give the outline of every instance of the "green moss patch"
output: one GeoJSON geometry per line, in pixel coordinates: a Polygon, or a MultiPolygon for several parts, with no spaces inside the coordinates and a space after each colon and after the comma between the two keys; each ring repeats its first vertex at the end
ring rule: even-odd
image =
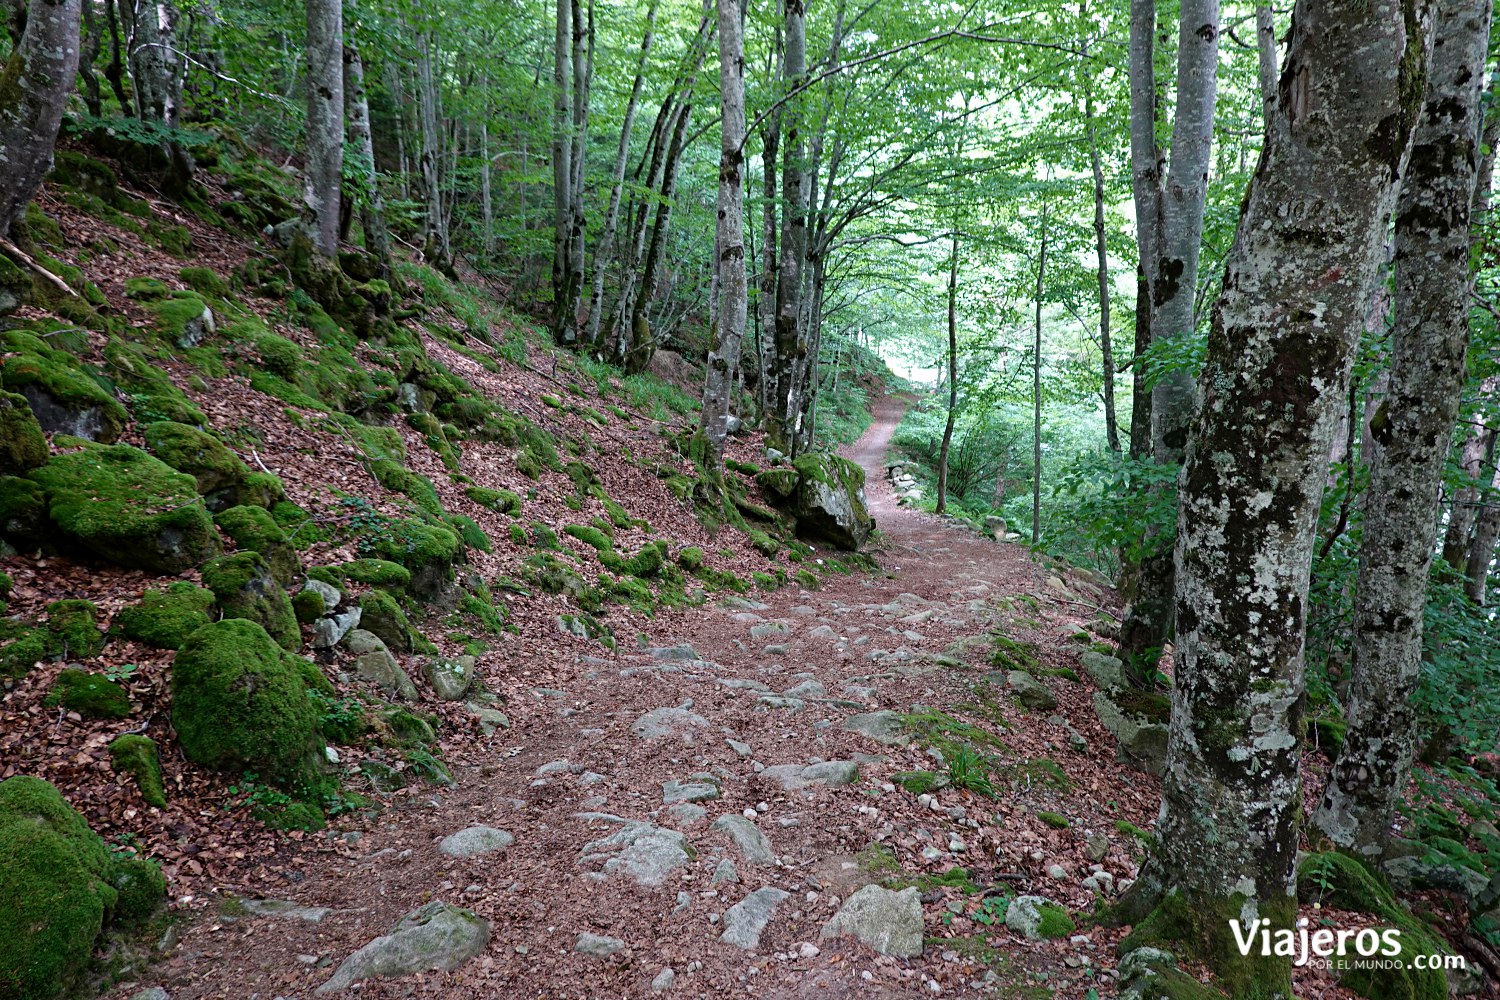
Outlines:
{"type": "Polygon", "coordinates": [[[191,633],[212,621],[209,613],[215,602],[214,593],[183,580],[170,585],[164,590],[147,590],[139,603],[122,608],[115,615],[113,625],[126,637],[160,648],[178,649],[191,633]]]}
{"type": "Polygon", "coordinates": [[[69,355],[45,345],[40,339],[21,332],[14,331],[0,336],[0,353],[8,353],[0,362],[0,388],[24,397],[44,430],[107,443],[116,440],[128,422],[129,416],[124,407],[69,355]]]}
{"type": "Polygon", "coordinates": [[[257,552],[264,558],[274,578],[284,587],[289,587],[302,578],[302,564],[296,549],[290,542],[282,528],[264,508],[244,505],[230,508],[219,514],[215,519],[217,526],[232,539],[237,549],[257,552]]]}
{"type": "Polygon", "coordinates": [[[405,590],[411,582],[411,572],[401,564],[382,559],[363,558],[343,563],[337,567],[338,572],[345,578],[361,584],[396,590],[405,590]]]}
{"type": "Polygon", "coordinates": [[[294,651],[301,646],[301,633],[288,595],[276,580],[264,558],[257,552],[249,551],[223,556],[205,565],[202,572],[203,582],[211,590],[226,619],[246,619],[259,625],[287,650],[294,651]]]}
{"type": "Polygon", "coordinates": [[[68,669],[60,674],[45,701],[48,706],[61,706],[70,711],[75,711],[87,718],[98,719],[123,719],[131,713],[129,698],[124,688],[100,674],[88,673],[82,670],[68,669]]]}
{"type": "Polygon", "coordinates": [[[472,486],[465,490],[466,496],[474,502],[493,511],[519,518],[523,505],[522,497],[510,490],[495,490],[482,487],[472,486]]]}
{"type": "Polygon", "coordinates": [[[47,443],[42,430],[25,396],[15,393],[0,390],[0,475],[17,476],[46,463],[49,454],[47,443]]]}
{"type": "Polygon", "coordinates": [[[91,601],[71,599],[51,603],[47,607],[50,652],[55,656],[81,659],[97,656],[104,647],[104,636],[97,626],[100,611],[91,601]]]}
{"type": "MultiPolygon", "coordinates": [[[[236,491],[252,473],[249,467],[216,438],[193,427],[170,421],[160,421],[146,425],[144,433],[148,449],[169,467],[193,477],[199,493],[205,495],[220,495],[236,491]]],[[[236,497],[225,496],[226,501],[236,497]]]]}
{"type": "Polygon", "coordinates": [[[98,556],[121,565],[166,574],[180,573],[218,552],[218,538],[208,514],[198,498],[195,481],[138,449],[120,444],[54,456],[46,465],[29,473],[28,478],[42,486],[48,496],[50,517],[69,540],[98,556]]]}
{"type": "Polygon", "coordinates": [[[146,804],[158,808],[166,808],[166,799],[157,744],[148,737],[137,734],[124,734],[114,739],[108,746],[115,771],[133,778],[146,804]]]}

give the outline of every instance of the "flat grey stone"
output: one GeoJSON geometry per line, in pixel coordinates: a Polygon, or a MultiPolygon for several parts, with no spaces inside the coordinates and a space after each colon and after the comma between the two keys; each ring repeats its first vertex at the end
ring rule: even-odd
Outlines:
{"type": "Polygon", "coordinates": [[[749,744],[733,739],[727,739],[725,743],[741,757],[747,757],[751,754],[752,750],[749,744]]]}
{"type": "Polygon", "coordinates": [[[897,892],[874,885],[867,885],[850,896],[819,933],[822,938],[853,936],[883,955],[902,957],[918,957],[923,949],[923,921],[919,890],[914,886],[897,892]]]}
{"type": "Polygon", "coordinates": [[[779,906],[789,895],[786,891],[769,887],[764,887],[756,890],[729,909],[724,916],[725,929],[720,940],[746,950],[754,950],[758,947],[761,934],[779,906]]]}
{"type": "Polygon", "coordinates": [[[761,775],[777,782],[786,790],[798,790],[814,784],[821,784],[833,787],[850,784],[857,780],[859,775],[859,764],[853,760],[832,761],[809,765],[785,764],[765,768],[761,775]]]}
{"type": "Polygon", "coordinates": [[[690,736],[690,730],[707,728],[709,724],[705,718],[685,708],[664,707],[654,709],[644,714],[632,724],[631,731],[636,735],[645,739],[654,739],[685,732],[690,736]]]}
{"type": "Polygon", "coordinates": [[[599,935],[588,932],[582,932],[578,936],[573,949],[575,952],[598,958],[604,958],[624,948],[626,943],[622,940],[614,937],[599,935]]]}
{"type": "Polygon", "coordinates": [[[331,910],[329,908],[304,906],[291,901],[270,899],[243,899],[238,901],[245,911],[255,916],[294,919],[316,924],[321,922],[331,910]]]}
{"type": "Polygon", "coordinates": [[[714,800],[720,798],[720,790],[717,784],[705,781],[691,781],[685,782],[673,779],[662,783],[663,797],[664,804],[693,803],[714,800]]]}
{"type": "Polygon", "coordinates": [[[762,640],[785,637],[790,635],[791,630],[790,626],[782,622],[767,622],[751,626],[749,633],[751,638],[755,640],[762,640]]]}
{"type": "Polygon", "coordinates": [[[699,660],[699,655],[691,644],[682,643],[674,646],[649,648],[645,651],[654,659],[662,661],[686,661],[699,660]]]}
{"type": "Polygon", "coordinates": [[[482,825],[476,825],[457,832],[443,839],[439,846],[439,850],[446,855],[460,858],[473,857],[505,849],[514,843],[514,836],[506,831],[482,825]]]}
{"type": "Polygon", "coordinates": [[[475,678],[476,661],[472,656],[461,656],[456,658],[438,657],[424,657],[421,670],[439,700],[452,701],[463,700],[475,678]]]}
{"type": "Polygon", "coordinates": [[[707,811],[703,806],[685,802],[673,805],[667,810],[674,821],[681,825],[691,825],[706,819],[707,811]]]}
{"type": "Polygon", "coordinates": [[[168,993],[163,987],[151,987],[133,994],[130,1000],[171,1000],[168,993]]]}
{"type": "Polygon", "coordinates": [[[1107,691],[1117,690],[1125,685],[1125,679],[1123,663],[1119,658],[1091,650],[1081,653],[1079,661],[1081,667],[1095,682],[1099,687],[1107,691]]]}
{"type": "Polygon", "coordinates": [[[792,698],[805,699],[825,698],[827,692],[823,684],[810,678],[783,692],[785,696],[792,698]]]}
{"type": "Polygon", "coordinates": [[[330,615],[337,610],[342,600],[342,596],[338,588],[319,580],[309,578],[304,581],[301,591],[317,593],[323,600],[325,616],[330,615]]]}
{"type": "Polygon", "coordinates": [[[760,692],[768,692],[772,689],[764,683],[753,679],[729,678],[722,678],[715,681],[721,686],[732,689],[760,692]]]}
{"type": "Polygon", "coordinates": [[[483,735],[491,735],[499,729],[509,729],[511,724],[509,718],[504,712],[474,701],[469,701],[464,705],[475,718],[483,735]]]}
{"type": "Polygon", "coordinates": [[[889,710],[881,710],[849,717],[844,723],[845,729],[868,737],[884,745],[902,745],[910,742],[910,735],[900,714],[889,710]]]}
{"type": "Polygon", "coordinates": [[[731,814],[722,816],[711,825],[713,830],[727,832],[744,859],[749,863],[762,866],[773,865],[776,859],[770,843],[764,833],[751,821],[742,815],[731,814]]]}
{"type": "Polygon", "coordinates": [[[670,989],[674,986],[676,975],[673,969],[669,968],[663,968],[651,982],[651,987],[654,992],[663,992],[670,989]]]}
{"type": "Polygon", "coordinates": [[[1044,897],[1032,895],[1021,895],[1012,901],[1006,913],[1005,922],[1007,928],[1020,934],[1029,940],[1041,940],[1040,926],[1042,918],[1042,907],[1056,905],[1044,897]]]}
{"type": "Polygon", "coordinates": [[[1057,700],[1048,686],[1028,672],[1017,670],[1011,670],[1006,675],[1006,682],[1009,689],[1013,691],[1024,708],[1031,711],[1050,711],[1057,707],[1057,700]]]}
{"type": "Polygon", "coordinates": [[[313,648],[330,649],[338,645],[351,631],[356,629],[362,619],[362,609],[356,605],[338,614],[321,616],[314,624],[313,648]]]}
{"type": "Polygon", "coordinates": [[[623,828],[608,836],[586,844],[580,863],[602,863],[601,872],[606,876],[619,874],[630,878],[640,885],[650,887],[660,886],[670,874],[690,861],[690,848],[685,836],[679,832],[637,821],[626,821],[623,828]]]}
{"type": "Polygon", "coordinates": [[[489,922],[468,911],[440,901],[434,901],[403,917],[388,935],[374,939],[345,960],[330,979],[315,991],[319,995],[344,991],[359,981],[378,975],[394,977],[435,969],[452,971],[483,951],[492,932],[489,922]]]}
{"type": "Polygon", "coordinates": [[[740,877],[734,865],[728,858],[719,861],[711,878],[710,885],[717,885],[723,883],[740,883],[740,877]]]}

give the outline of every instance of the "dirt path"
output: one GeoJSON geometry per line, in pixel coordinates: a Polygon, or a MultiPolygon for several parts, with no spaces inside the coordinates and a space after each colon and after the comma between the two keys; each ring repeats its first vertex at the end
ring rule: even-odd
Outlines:
{"type": "Polygon", "coordinates": [[[322,835],[255,882],[229,886],[184,928],[174,953],[119,997],[158,982],[173,999],[307,997],[352,953],[431,900],[455,903],[489,921],[493,931],[478,956],[450,971],[365,981],[361,996],[507,997],[800,996],[1037,995],[1041,975],[1056,996],[1114,995],[1110,979],[1093,974],[1113,961],[1104,939],[1031,943],[993,923],[997,907],[978,891],[1037,893],[1086,913],[1091,907],[1089,843],[1107,837],[1101,868],[1122,881],[1135,871],[1130,846],[1114,829],[1116,819],[1145,824],[1156,792],[1115,765],[1082,683],[1050,677],[1058,707],[1028,715],[985,679],[990,631],[1038,643],[1045,667],[1076,665],[1058,633],[1062,622],[1088,622],[1087,596],[1069,593],[1025,552],[896,505],[881,466],[903,404],[885,400],[867,434],[847,452],[866,469],[868,502],[880,528],[879,573],[833,576],[815,593],[790,586],[756,600],[733,599],[652,620],[641,648],[622,634],[619,655],[559,636],[555,659],[525,664],[490,686],[508,691],[511,726],[474,754],[451,760],[457,786],[405,791],[372,827],[322,835]],[[885,958],[852,937],[823,938],[822,928],[857,887],[891,875],[890,866],[921,881],[923,954],[915,958],[885,958]],[[946,708],[978,729],[939,728],[939,740],[974,742],[997,759],[993,800],[951,787],[920,798],[890,781],[899,772],[942,771],[923,741],[890,734],[884,742],[850,728],[895,729],[878,711],[914,712],[946,708]],[[503,849],[464,858],[443,853],[442,839],[479,824],[515,838],[503,849]],[[248,914],[234,896],[282,900],[328,912],[286,916],[248,914]],[[740,919],[757,901],[774,904],[759,938],[740,919]],[[939,885],[934,879],[961,864],[973,887],[939,885]],[[1043,809],[1069,817],[1068,830],[1036,820],[1043,809]]]}

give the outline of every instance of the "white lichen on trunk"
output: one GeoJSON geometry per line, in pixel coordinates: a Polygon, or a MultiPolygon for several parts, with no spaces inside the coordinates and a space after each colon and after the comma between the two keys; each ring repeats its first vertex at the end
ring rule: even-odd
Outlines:
{"type": "Polygon", "coordinates": [[[22,37],[0,72],[0,236],[7,235],[12,223],[20,217],[52,163],[53,150],[67,96],[73,88],[80,55],[81,0],[33,0],[22,37]]]}
{"type": "Polygon", "coordinates": [[[342,0],[308,0],[306,5],[307,103],[306,139],[307,161],[304,197],[314,223],[315,247],[324,256],[336,255],[338,242],[344,138],[343,45],[342,0]]]}

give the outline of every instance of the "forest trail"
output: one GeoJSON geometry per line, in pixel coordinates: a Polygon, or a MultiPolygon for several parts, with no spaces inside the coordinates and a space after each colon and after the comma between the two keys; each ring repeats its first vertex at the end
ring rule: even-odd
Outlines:
{"type": "Polygon", "coordinates": [[[755,600],[731,597],[657,619],[649,647],[589,656],[562,647],[551,661],[516,665],[529,687],[505,707],[513,723],[472,756],[450,760],[457,786],[410,790],[370,828],[321,836],[264,880],[230,887],[208,916],[184,926],[174,956],[152,967],[142,985],[160,983],[173,999],[310,997],[352,953],[431,900],[456,904],[490,921],[493,931],[477,957],[450,971],[363,982],[364,997],[929,996],[1084,997],[1091,986],[1111,996],[1109,935],[1031,942],[997,924],[994,894],[1042,894],[1076,912],[1092,908],[1091,867],[1121,881],[1135,872],[1134,844],[1114,831],[1117,819],[1144,824],[1157,798],[1154,781],[1120,768],[1093,714],[1086,683],[1051,676],[1057,708],[1025,714],[987,669],[992,631],[1036,642],[1045,667],[1076,664],[1063,636],[1091,619],[1091,606],[1019,546],[1001,544],[897,504],[881,465],[905,403],[886,398],[864,438],[845,452],[866,468],[868,502],[882,532],[873,552],[884,572],[829,575],[815,593],[788,586],[755,600]],[[923,955],[886,958],[854,938],[819,936],[842,902],[859,886],[896,877],[919,885],[923,955]],[[996,758],[993,800],[951,787],[919,797],[890,781],[900,772],[943,771],[928,747],[971,741],[996,758]],[[914,743],[894,715],[936,708],[944,715],[914,743]],[[498,849],[462,857],[464,842],[444,839],[476,826],[467,840],[498,849]],[[1069,817],[1068,830],[1036,820],[1041,810],[1069,817]],[[967,868],[966,879],[940,880],[955,865],[967,868]]]}

